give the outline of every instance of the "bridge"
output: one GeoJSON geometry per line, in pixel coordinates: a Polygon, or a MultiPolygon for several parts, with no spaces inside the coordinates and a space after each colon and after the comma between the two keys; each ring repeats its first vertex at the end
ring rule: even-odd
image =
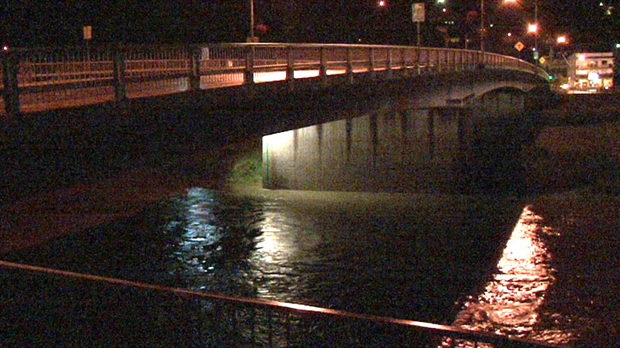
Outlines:
{"type": "MultiPolygon", "coordinates": [[[[531,64],[511,57],[485,52],[440,48],[370,45],[244,43],[231,44],[148,46],[81,47],[19,49],[5,49],[1,54],[2,63],[0,88],[3,96],[0,108],[5,114],[12,115],[64,108],[113,102],[121,103],[125,100],[201,90],[207,90],[235,86],[250,86],[277,81],[285,82],[291,91],[308,83],[313,88],[337,84],[354,84],[361,81],[393,79],[426,76],[421,82],[428,87],[429,80],[441,80],[451,73],[477,73],[482,66],[487,71],[513,73],[509,76],[496,74],[488,77],[486,81],[477,80],[475,86],[488,85],[479,94],[491,89],[514,87],[526,90],[532,88],[532,77],[540,77],[539,83],[549,78],[544,71],[531,64]]],[[[460,89],[452,89],[444,99],[449,103],[459,103],[476,95],[471,84],[460,89]]]]}

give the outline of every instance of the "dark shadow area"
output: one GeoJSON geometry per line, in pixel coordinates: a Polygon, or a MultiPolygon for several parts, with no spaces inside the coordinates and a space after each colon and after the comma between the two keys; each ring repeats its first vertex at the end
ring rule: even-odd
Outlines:
{"type": "Polygon", "coordinates": [[[570,331],[578,324],[583,334],[574,347],[603,347],[612,346],[620,340],[620,299],[618,295],[618,285],[620,281],[620,235],[617,231],[620,227],[618,216],[620,204],[620,196],[607,196],[603,199],[586,199],[578,197],[563,196],[544,199],[533,206],[536,212],[544,216],[548,226],[559,233],[541,235],[542,239],[549,249],[552,256],[551,264],[556,270],[556,282],[549,290],[543,309],[558,314],[554,317],[544,317],[548,322],[542,322],[541,325],[549,325],[551,321],[557,327],[570,331]]]}
{"type": "Polygon", "coordinates": [[[476,121],[462,155],[461,161],[457,165],[457,192],[465,194],[487,194],[503,196],[521,196],[529,193],[526,177],[526,169],[523,164],[524,159],[522,150],[525,145],[530,144],[535,140],[536,134],[535,126],[531,116],[525,115],[515,115],[493,116],[476,121]]]}
{"type": "Polygon", "coordinates": [[[617,155],[604,149],[610,149],[617,140],[614,130],[620,117],[620,99],[615,94],[586,96],[580,95],[558,95],[543,99],[549,101],[547,105],[540,104],[540,108],[531,109],[522,114],[490,117],[476,121],[466,145],[462,160],[456,171],[460,179],[457,185],[457,192],[469,194],[481,194],[531,196],[588,187],[601,193],[618,194],[618,173],[620,169],[617,155]],[[599,136],[594,139],[577,138],[571,143],[566,134],[578,136],[599,136]],[[602,145],[596,141],[610,142],[602,145]],[[539,139],[544,134],[546,138],[539,139]]]}

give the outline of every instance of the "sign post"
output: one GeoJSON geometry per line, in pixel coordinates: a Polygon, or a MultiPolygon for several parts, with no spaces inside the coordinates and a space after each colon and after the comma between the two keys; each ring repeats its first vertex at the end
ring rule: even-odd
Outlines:
{"type": "Polygon", "coordinates": [[[421,44],[420,31],[420,23],[425,21],[425,3],[419,2],[421,3],[412,3],[412,22],[416,23],[417,31],[417,37],[416,64],[418,75],[420,72],[420,48],[421,44]]]}
{"type": "Polygon", "coordinates": [[[416,22],[417,30],[417,45],[419,49],[421,43],[420,36],[420,23],[425,21],[425,4],[423,3],[413,3],[412,6],[412,20],[415,24],[416,22]]]}
{"type": "Polygon", "coordinates": [[[86,47],[86,58],[89,65],[90,65],[90,54],[89,43],[92,38],[92,26],[88,25],[83,27],[83,37],[85,41],[86,47]]]}

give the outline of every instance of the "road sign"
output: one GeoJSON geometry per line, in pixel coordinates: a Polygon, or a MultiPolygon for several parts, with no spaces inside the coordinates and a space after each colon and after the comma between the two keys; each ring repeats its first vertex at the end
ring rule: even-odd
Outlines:
{"type": "Polygon", "coordinates": [[[521,42],[517,42],[514,46],[519,52],[523,50],[525,47],[525,45],[521,42]]]}
{"type": "Polygon", "coordinates": [[[423,3],[413,3],[412,6],[412,21],[415,23],[424,22],[425,20],[425,4],[423,3]]]}
{"type": "Polygon", "coordinates": [[[83,29],[83,36],[84,40],[91,40],[92,38],[92,26],[84,26],[83,29]]]}

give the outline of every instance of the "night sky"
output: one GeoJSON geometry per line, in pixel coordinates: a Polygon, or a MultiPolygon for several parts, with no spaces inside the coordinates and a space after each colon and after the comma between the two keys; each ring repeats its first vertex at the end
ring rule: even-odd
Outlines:
{"type": "MultiPolygon", "coordinates": [[[[249,33],[250,0],[64,0],[3,0],[1,36],[4,42],[13,46],[29,47],[59,45],[83,45],[82,29],[86,24],[94,27],[92,44],[131,43],[193,43],[244,42],[249,33]]],[[[411,3],[420,1],[388,0],[386,8],[380,8],[375,0],[348,1],[337,0],[254,0],[258,35],[263,42],[287,42],[415,44],[416,28],[411,21],[411,3]]],[[[570,49],[588,51],[610,51],[620,38],[620,8],[607,11],[620,0],[603,1],[605,6],[600,6],[600,0],[539,0],[539,16],[542,29],[540,39],[543,46],[561,33],[570,35],[570,49]]],[[[450,47],[464,48],[464,37],[471,37],[469,48],[476,48],[480,0],[446,0],[447,14],[433,1],[427,1],[427,20],[422,25],[423,46],[446,46],[442,34],[438,28],[449,22],[450,37],[460,37],[461,41],[449,43],[450,47]]],[[[515,32],[510,40],[520,40],[529,45],[530,37],[523,32],[527,21],[532,20],[535,0],[521,0],[518,6],[503,5],[503,0],[485,0],[487,11],[487,22],[496,24],[489,30],[487,42],[490,50],[502,53],[512,47],[513,43],[506,39],[507,32],[515,32]]]]}

